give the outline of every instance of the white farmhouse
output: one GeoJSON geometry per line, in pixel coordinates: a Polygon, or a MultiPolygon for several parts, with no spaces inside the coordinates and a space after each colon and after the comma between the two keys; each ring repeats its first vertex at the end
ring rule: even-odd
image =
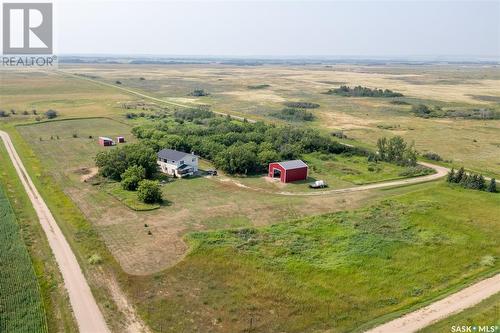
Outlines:
{"type": "Polygon", "coordinates": [[[198,170],[198,156],[193,153],[187,153],[170,149],[163,149],[157,153],[157,162],[160,167],[162,172],[173,176],[180,177],[189,176],[195,174],[198,170]]]}

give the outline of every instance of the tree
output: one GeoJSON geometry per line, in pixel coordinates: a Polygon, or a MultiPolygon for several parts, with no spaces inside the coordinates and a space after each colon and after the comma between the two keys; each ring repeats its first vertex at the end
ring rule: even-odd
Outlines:
{"type": "Polygon", "coordinates": [[[457,172],[455,175],[454,179],[454,183],[461,183],[463,178],[466,177],[465,171],[463,167],[461,167],[457,172]]]}
{"type": "Polygon", "coordinates": [[[98,153],[96,157],[96,165],[99,169],[100,174],[104,176],[118,181],[121,180],[121,176],[127,169],[129,167],[134,165],[143,167],[145,171],[145,177],[150,179],[156,171],[157,167],[156,162],[156,155],[153,149],[141,143],[136,144],[132,144],[98,153]]]}
{"type": "Polygon", "coordinates": [[[123,149],[112,149],[114,150],[100,152],[97,154],[95,159],[96,165],[99,169],[99,173],[103,176],[117,181],[121,180],[121,175],[127,168],[127,164],[126,157],[125,153],[123,149]]]}
{"type": "Polygon", "coordinates": [[[390,139],[389,140],[387,146],[387,153],[386,160],[397,164],[402,164],[402,165],[406,164],[404,158],[405,152],[407,148],[407,144],[401,136],[395,136],[390,139]]]}
{"type": "Polygon", "coordinates": [[[278,161],[280,158],[279,154],[276,151],[272,150],[264,150],[260,152],[259,152],[257,156],[260,166],[264,169],[269,163],[278,161]]]}
{"type": "Polygon", "coordinates": [[[256,170],[257,164],[257,158],[256,153],[252,151],[247,149],[244,145],[234,145],[236,146],[231,146],[218,154],[215,161],[216,166],[227,172],[231,174],[247,174],[252,172],[256,170]]]}
{"type": "Polygon", "coordinates": [[[126,170],[121,176],[122,181],[121,182],[122,188],[126,190],[132,191],[136,190],[139,184],[139,182],[145,178],[145,171],[144,167],[135,165],[132,166],[127,168],[126,170]]]}
{"type": "Polygon", "coordinates": [[[416,166],[418,154],[414,147],[414,146],[413,142],[409,147],[405,149],[403,156],[403,164],[409,166],[416,166]]]}
{"type": "Polygon", "coordinates": [[[417,116],[422,117],[428,117],[431,113],[432,112],[430,108],[426,105],[422,104],[417,104],[419,105],[413,105],[411,111],[412,112],[417,116]]]}
{"type": "Polygon", "coordinates": [[[448,173],[446,181],[450,183],[454,182],[455,176],[455,171],[453,167],[448,173]]]}
{"type": "Polygon", "coordinates": [[[387,157],[387,138],[385,137],[378,139],[377,144],[379,159],[383,161],[385,161],[387,157]]]}
{"type": "Polygon", "coordinates": [[[487,188],[487,191],[492,193],[496,193],[497,191],[496,182],[495,178],[492,178],[490,181],[490,182],[487,188]]]}
{"type": "Polygon", "coordinates": [[[475,184],[475,188],[479,190],[484,190],[486,187],[486,182],[483,176],[484,175],[478,175],[476,178],[475,184]]]}
{"type": "Polygon", "coordinates": [[[139,200],[145,203],[158,203],[162,201],[162,195],[160,187],[158,181],[146,180],[141,180],[139,184],[137,191],[137,195],[139,200]]]}

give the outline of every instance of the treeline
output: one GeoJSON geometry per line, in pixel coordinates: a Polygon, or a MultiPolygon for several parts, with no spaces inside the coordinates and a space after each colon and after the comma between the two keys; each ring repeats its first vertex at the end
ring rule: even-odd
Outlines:
{"type": "Polygon", "coordinates": [[[377,151],[369,155],[369,161],[383,161],[393,163],[402,166],[407,166],[412,167],[417,165],[417,160],[418,154],[415,149],[413,144],[408,144],[401,136],[395,136],[389,139],[385,137],[378,139],[377,144],[377,151]]]}
{"type": "MultiPolygon", "coordinates": [[[[25,110],[19,113],[18,111],[14,109],[10,109],[10,111],[2,110],[0,108],[0,118],[18,115],[28,115],[32,114],[34,115],[38,115],[38,113],[36,109],[31,110],[31,112],[25,110]]],[[[53,119],[57,117],[58,116],[58,112],[57,111],[52,109],[48,109],[47,111],[43,113],[43,117],[44,116],[48,119],[53,119]]],[[[37,122],[38,121],[42,120],[40,116],[36,117],[37,122]]]]}
{"type": "Polygon", "coordinates": [[[285,106],[290,108],[294,108],[311,109],[320,107],[320,104],[309,102],[285,102],[284,104],[285,106]]]}
{"type": "Polygon", "coordinates": [[[276,112],[274,112],[270,113],[270,115],[276,118],[282,119],[284,120],[296,122],[299,121],[313,121],[315,118],[312,112],[305,110],[307,109],[303,109],[288,107],[286,107],[281,110],[276,112]]]}
{"type": "Polygon", "coordinates": [[[447,177],[447,182],[452,183],[460,184],[464,188],[472,189],[484,191],[495,193],[497,192],[496,181],[493,177],[488,184],[485,179],[481,174],[469,173],[465,172],[464,168],[462,167],[457,171],[451,169],[447,177]]]}
{"type": "Polygon", "coordinates": [[[155,151],[165,148],[169,148],[187,152],[193,152],[200,156],[213,162],[216,167],[232,174],[250,174],[266,171],[269,163],[275,161],[301,158],[302,154],[318,151],[337,154],[341,153],[360,154],[367,155],[366,151],[345,146],[333,140],[331,136],[320,134],[317,130],[267,124],[262,122],[250,123],[231,119],[227,117],[216,117],[209,111],[197,114],[196,115],[186,110],[179,112],[176,117],[181,117],[180,113],[189,112],[190,117],[184,117],[187,121],[174,120],[166,118],[151,124],[142,125],[134,128],[133,132],[135,136],[141,139],[141,143],[155,151]]]}
{"type": "Polygon", "coordinates": [[[366,87],[359,86],[351,87],[343,85],[338,88],[330,89],[325,94],[334,94],[342,96],[353,97],[381,97],[385,98],[396,97],[403,97],[403,94],[387,89],[373,89],[366,87]]]}
{"type": "Polygon", "coordinates": [[[197,108],[190,108],[192,109],[187,109],[180,111],[175,111],[174,113],[174,117],[181,120],[186,121],[193,121],[197,119],[205,119],[210,118],[215,116],[215,114],[207,109],[197,108]]]}
{"type": "Polygon", "coordinates": [[[96,155],[95,162],[101,176],[120,182],[123,189],[130,191],[137,191],[138,195],[138,199],[146,203],[153,203],[162,201],[161,191],[158,182],[153,180],[157,170],[156,159],[156,152],[152,148],[140,143],[136,143],[123,146],[105,151],[100,152],[96,155]]]}
{"type": "Polygon", "coordinates": [[[477,119],[481,119],[485,120],[490,119],[500,119],[500,112],[494,110],[483,108],[461,109],[456,109],[444,110],[439,106],[429,106],[424,104],[412,105],[411,111],[415,116],[425,118],[456,118],[477,119]]]}

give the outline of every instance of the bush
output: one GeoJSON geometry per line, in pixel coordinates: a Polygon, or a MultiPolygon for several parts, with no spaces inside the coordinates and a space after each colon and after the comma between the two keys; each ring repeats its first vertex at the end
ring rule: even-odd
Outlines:
{"type": "Polygon", "coordinates": [[[285,102],[284,105],[290,108],[302,108],[306,109],[313,108],[318,108],[320,105],[316,103],[306,102],[285,102]]]}
{"type": "Polygon", "coordinates": [[[401,176],[408,177],[413,177],[431,174],[433,170],[424,166],[418,165],[415,166],[407,167],[402,171],[398,174],[401,176]]]}
{"type": "Polygon", "coordinates": [[[342,139],[347,139],[347,135],[342,131],[335,131],[331,133],[332,136],[342,139]]]}
{"type": "Polygon", "coordinates": [[[49,119],[53,119],[57,117],[58,115],[56,111],[51,109],[49,109],[49,110],[45,112],[45,116],[49,119]]]}
{"type": "Polygon", "coordinates": [[[162,195],[160,187],[158,181],[146,180],[141,180],[139,184],[137,191],[137,195],[139,200],[145,203],[149,203],[149,204],[162,202],[162,195]]]}
{"type": "Polygon", "coordinates": [[[304,109],[299,109],[290,107],[286,107],[281,110],[282,111],[271,113],[271,116],[285,120],[292,121],[310,121],[314,120],[314,116],[311,112],[307,111],[304,109]]]}
{"type": "Polygon", "coordinates": [[[122,179],[120,183],[122,188],[125,190],[130,191],[134,191],[136,190],[141,179],[135,176],[130,176],[128,177],[122,177],[122,179]]]}
{"type": "Polygon", "coordinates": [[[123,189],[130,191],[134,191],[136,190],[138,186],[140,181],[144,179],[146,174],[144,167],[136,165],[135,165],[128,167],[125,171],[121,176],[122,182],[121,180],[121,185],[123,189]]]}
{"type": "Polygon", "coordinates": [[[261,84],[257,85],[248,85],[247,88],[250,89],[264,89],[270,87],[270,85],[268,84],[261,84]]]}
{"type": "Polygon", "coordinates": [[[409,105],[411,104],[405,101],[397,100],[393,100],[389,102],[392,104],[397,105],[409,105]]]}
{"type": "Polygon", "coordinates": [[[442,161],[442,159],[440,155],[436,153],[432,152],[427,152],[422,155],[422,156],[430,160],[437,161],[442,161]]]}
{"type": "Polygon", "coordinates": [[[427,105],[421,104],[417,104],[419,105],[413,105],[411,109],[411,113],[412,111],[416,116],[423,117],[428,117],[431,115],[432,111],[427,105]]]}
{"type": "Polygon", "coordinates": [[[194,90],[190,93],[187,95],[198,97],[204,96],[208,96],[210,94],[207,92],[203,90],[205,89],[196,89],[194,90]]]}
{"type": "Polygon", "coordinates": [[[93,255],[89,257],[88,262],[91,265],[97,265],[102,263],[102,261],[103,261],[101,256],[97,254],[93,254],[93,255]]]}
{"type": "Polygon", "coordinates": [[[497,192],[496,182],[495,178],[492,178],[490,181],[490,182],[487,189],[488,192],[495,193],[497,192]]]}

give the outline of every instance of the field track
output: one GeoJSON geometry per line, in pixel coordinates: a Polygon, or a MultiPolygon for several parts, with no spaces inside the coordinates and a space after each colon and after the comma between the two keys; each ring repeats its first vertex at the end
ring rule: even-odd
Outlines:
{"type": "Polygon", "coordinates": [[[229,181],[242,188],[272,194],[288,196],[315,196],[328,195],[342,193],[347,193],[370,190],[373,189],[378,189],[417,184],[437,180],[447,175],[449,171],[448,168],[425,162],[417,162],[421,165],[434,169],[436,173],[429,175],[397,180],[391,181],[380,182],[364,185],[345,188],[311,192],[274,192],[248,186],[240,183],[229,178],[218,179],[221,181],[229,181]]]}
{"type": "Polygon", "coordinates": [[[488,278],[459,291],[429,305],[372,329],[365,333],[386,333],[390,332],[407,333],[415,332],[438,321],[475,305],[495,294],[500,292],[500,274],[488,278]]]}
{"type": "Polygon", "coordinates": [[[76,258],[50,211],[34,185],[13,145],[9,136],[6,132],[0,131],[0,136],[4,143],[10,158],[38,216],[41,225],[47,237],[50,246],[53,252],[64,280],[65,286],[68,292],[72,308],[76,318],[80,333],[103,333],[110,332],[102,314],[93,296],[76,258]]]}
{"type": "MultiPolygon", "coordinates": [[[[134,95],[154,101],[182,108],[190,108],[195,106],[187,105],[165,100],[152,96],[130,89],[122,87],[112,84],[93,79],[72,74],[67,72],[59,71],[60,74],[83,80],[110,87],[123,91],[130,94],[134,95]]],[[[242,121],[246,120],[251,123],[255,123],[256,121],[251,119],[216,111],[211,111],[215,114],[222,116],[228,116],[234,119],[242,121]]]]}

